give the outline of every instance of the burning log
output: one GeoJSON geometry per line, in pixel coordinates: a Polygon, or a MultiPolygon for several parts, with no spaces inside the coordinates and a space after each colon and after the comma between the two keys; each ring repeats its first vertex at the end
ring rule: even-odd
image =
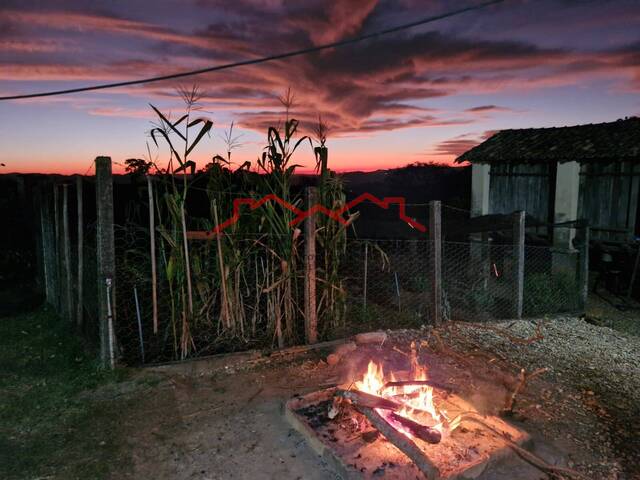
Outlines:
{"type": "Polygon", "coordinates": [[[372,408],[361,406],[356,407],[381,434],[385,436],[392,444],[410,458],[414,464],[425,476],[429,480],[437,479],[440,475],[438,468],[427,458],[419,447],[408,437],[396,429],[391,425],[377,412],[372,408]]]}
{"type": "Polygon", "coordinates": [[[407,381],[394,381],[385,383],[383,388],[401,387],[408,386],[430,386],[430,387],[446,391],[451,393],[451,388],[442,384],[428,380],[409,380],[407,381]]]}
{"type": "Polygon", "coordinates": [[[400,403],[368,393],[355,390],[347,390],[337,389],[334,395],[350,400],[353,405],[357,407],[376,408],[395,411],[403,407],[400,403]]]}
{"type": "Polygon", "coordinates": [[[410,432],[414,437],[419,438],[427,443],[436,444],[440,442],[442,437],[441,432],[433,428],[421,424],[394,412],[391,412],[388,417],[393,421],[399,424],[410,432]]]}

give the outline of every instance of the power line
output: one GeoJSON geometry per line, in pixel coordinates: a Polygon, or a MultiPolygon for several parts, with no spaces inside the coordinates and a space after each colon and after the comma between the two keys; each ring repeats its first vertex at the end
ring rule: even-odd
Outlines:
{"type": "Polygon", "coordinates": [[[192,76],[244,66],[258,64],[307,54],[329,49],[348,45],[409,29],[429,23],[448,18],[471,11],[478,10],[496,4],[504,2],[506,0],[492,0],[480,4],[451,11],[438,15],[424,18],[413,22],[395,26],[390,28],[343,40],[279,54],[275,54],[250,60],[245,60],[206,68],[166,75],[134,80],[52,91],[0,97],[0,101],[14,100],[41,97],[53,96],[121,87],[142,84],[192,76]]]}

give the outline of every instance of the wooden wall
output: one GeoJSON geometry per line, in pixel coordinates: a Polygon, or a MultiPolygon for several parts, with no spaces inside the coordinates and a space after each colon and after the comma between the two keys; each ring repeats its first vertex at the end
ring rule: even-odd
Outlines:
{"type": "Polygon", "coordinates": [[[592,230],[591,235],[592,239],[624,241],[633,237],[635,229],[636,217],[640,179],[640,165],[635,165],[629,162],[617,162],[613,163],[585,163],[581,165],[580,180],[580,190],[578,216],[587,219],[592,230]],[[599,230],[599,228],[605,229],[610,231],[599,230]]]}
{"type": "Polygon", "coordinates": [[[549,222],[550,208],[553,204],[552,197],[554,190],[550,192],[549,185],[555,185],[555,165],[543,164],[492,164],[490,175],[489,213],[509,214],[517,210],[522,210],[542,222],[549,222]]]}

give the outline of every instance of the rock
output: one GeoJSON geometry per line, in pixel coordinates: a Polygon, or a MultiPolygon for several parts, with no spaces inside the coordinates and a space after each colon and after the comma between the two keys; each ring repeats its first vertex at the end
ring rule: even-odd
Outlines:
{"type": "Polygon", "coordinates": [[[341,359],[342,357],[336,353],[332,353],[327,356],[326,361],[329,366],[333,366],[337,364],[341,359]]]}
{"type": "Polygon", "coordinates": [[[357,348],[356,344],[353,342],[349,342],[344,344],[338,345],[335,349],[333,353],[341,357],[353,351],[357,348]]]}
{"type": "Polygon", "coordinates": [[[358,344],[381,344],[386,341],[387,337],[386,333],[382,331],[372,332],[357,334],[355,337],[355,342],[358,344]]]}

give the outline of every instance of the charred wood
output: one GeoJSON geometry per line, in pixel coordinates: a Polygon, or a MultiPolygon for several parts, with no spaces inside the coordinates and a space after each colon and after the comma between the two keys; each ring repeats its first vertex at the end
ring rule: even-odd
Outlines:
{"type": "Polygon", "coordinates": [[[431,427],[421,424],[394,412],[390,412],[389,417],[392,421],[397,423],[408,430],[412,435],[428,443],[435,444],[439,443],[441,440],[441,433],[437,430],[431,427]]]}
{"type": "Polygon", "coordinates": [[[335,395],[349,400],[353,405],[357,407],[378,408],[386,410],[393,410],[391,411],[399,410],[402,406],[400,403],[368,393],[355,390],[347,390],[337,389],[335,395]]]}

